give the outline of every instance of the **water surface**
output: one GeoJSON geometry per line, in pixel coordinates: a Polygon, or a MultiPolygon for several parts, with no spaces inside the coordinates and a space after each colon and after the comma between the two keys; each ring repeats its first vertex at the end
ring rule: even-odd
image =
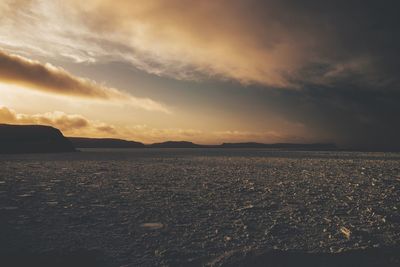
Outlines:
{"type": "Polygon", "coordinates": [[[331,253],[398,246],[400,239],[400,153],[315,152],[227,149],[137,149],[103,150],[90,149],[79,153],[58,154],[0,155],[0,181],[1,249],[4,255],[17,255],[22,252],[31,253],[93,251],[100,253],[111,266],[198,265],[223,265],[233,258],[242,259],[245,254],[260,250],[299,251],[310,253],[331,253]],[[347,237],[340,231],[344,227],[352,233],[347,237]]]}

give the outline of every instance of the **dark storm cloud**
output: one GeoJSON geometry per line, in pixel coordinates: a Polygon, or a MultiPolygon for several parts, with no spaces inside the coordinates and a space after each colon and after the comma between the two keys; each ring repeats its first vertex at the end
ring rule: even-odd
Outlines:
{"type": "Polygon", "coordinates": [[[398,104],[400,100],[400,92],[396,90],[379,90],[365,89],[343,86],[334,88],[320,87],[312,87],[299,91],[281,91],[277,94],[270,91],[264,95],[264,100],[272,109],[293,121],[297,121],[303,124],[317,136],[319,136],[326,141],[333,141],[344,148],[380,150],[400,150],[400,126],[399,122],[400,107],[398,104]]]}
{"type": "MultiPolygon", "coordinates": [[[[365,68],[347,72],[345,71],[330,80],[328,87],[317,88],[313,85],[305,84],[305,95],[310,98],[310,106],[315,112],[308,114],[310,121],[318,128],[331,131],[335,139],[346,146],[367,149],[400,150],[400,104],[400,90],[399,85],[400,73],[399,56],[400,38],[400,22],[396,11],[400,5],[393,1],[348,1],[334,6],[321,4],[316,10],[317,18],[326,19],[329,26],[333,31],[332,35],[335,39],[331,38],[327,53],[334,50],[336,57],[350,57],[356,55],[367,60],[369,64],[365,68]]],[[[312,70],[318,73],[319,68],[312,70]]]]}
{"type": "Polygon", "coordinates": [[[396,90],[399,84],[399,53],[400,37],[398,33],[400,29],[400,21],[396,11],[400,5],[395,1],[302,1],[302,5],[295,5],[294,12],[300,11],[309,21],[310,28],[317,32],[316,37],[320,39],[321,44],[319,47],[318,58],[327,59],[327,61],[316,60],[315,64],[310,64],[299,71],[299,75],[305,75],[304,82],[309,83],[320,81],[325,84],[336,86],[354,85],[358,89],[368,88],[396,90]],[[350,62],[345,59],[352,59],[350,62]]]}
{"type": "MultiPolygon", "coordinates": [[[[303,29],[308,35],[319,39],[315,52],[315,58],[297,70],[294,75],[287,76],[291,81],[300,85],[301,90],[293,91],[284,91],[279,93],[277,109],[292,119],[300,121],[320,134],[328,137],[345,147],[363,149],[386,150],[400,150],[400,51],[400,21],[397,12],[399,4],[395,1],[281,1],[277,4],[278,14],[285,14],[281,22],[288,25],[293,25],[296,30],[303,29]]],[[[264,4],[253,2],[259,11],[267,8],[268,4],[264,4]]]]}
{"type": "Polygon", "coordinates": [[[249,1],[243,5],[249,7],[242,10],[247,14],[251,14],[252,18],[248,18],[258,34],[258,42],[266,49],[281,45],[285,42],[297,42],[297,54],[303,55],[301,64],[294,70],[284,75],[293,84],[305,85],[310,84],[335,85],[338,81],[345,81],[368,87],[391,87],[398,84],[399,56],[400,34],[399,36],[400,22],[397,12],[400,5],[397,1],[318,1],[314,0],[298,1],[285,0],[281,1],[249,1]],[[264,29],[275,28],[274,32],[264,29]]]}

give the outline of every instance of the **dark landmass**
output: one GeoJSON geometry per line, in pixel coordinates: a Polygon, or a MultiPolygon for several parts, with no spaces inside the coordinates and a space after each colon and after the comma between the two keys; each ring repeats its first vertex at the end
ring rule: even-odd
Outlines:
{"type": "Polygon", "coordinates": [[[16,125],[0,124],[0,154],[19,153],[44,153],[67,152],[72,152],[76,151],[70,141],[66,138],[63,135],[58,129],[49,126],[33,125],[16,125]]]}
{"type": "Polygon", "coordinates": [[[74,147],[79,148],[256,148],[302,150],[337,150],[336,144],[293,144],[287,143],[267,144],[251,142],[243,143],[224,143],[220,145],[202,145],[187,141],[169,141],[151,144],[146,145],[140,142],[123,140],[123,139],[104,138],[64,137],[58,129],[49,126],[35,125],[14,125],[0,124],[0,153],[38,153],[61,152],[70,152],[75,151],[74,147]]]}
{"type": "Polygon", "coordinates": [[[191,142],[185,141],[166,141],[168,142],[156,143],[148,145],[147,146],[147,147],[154,148],[194,148],[211,147],[209,146],[199,145],[191,142]]]}
{"type": "Polygon", "coordinates": [[[80,148],[143,148],[146,146],[142,143],[133,141],[129,141],[120,139],[106,138],[90,138],[72,137],[68,137],[68,138],[72,143],[75,147],[80,148]]]}
{"type": "Polygon", "coordinates": [[[286,143],[266,144],[253,142],[237,143],[224,143],[220,145],[201,145],[190,142],[184,141],[167,141],[167,142],[151,144],[145,147],[158,148],[251,148],[274,149],[278,149],[301,150],[309,150],[307,151],[316,150],[339,150],[335,144],[327,143],[303,144],[286,143]]]}
{"type": "Polygon", "coordinates": [[[253,148],[276,149],[303,150],[311,151],[314,150],[338,150],[338,148],[335,144],[327,143],[303,144],[286,143],[266,144],[253,142],[239,143],[224,143],[220,145],[202,145],[187,141],[169,141],[151,144],[146,144],[134,141],[129,141],[120,139],[102,138],[101,139],[93,138],[69,137],[70,141],[74,144],[75,147],[82,148],[253,148]]]}
{"type": "Polygon", "coordinates": [[[34,125],[14,125],[0,124],[0,153],[41,153],[64,152],[70,152],[75,151],[74,147],[79,148],[200,148],[255,149],[297,150],[302,151],[370,151],[397,152],[396,148],[375,149],[355,148],[340,148],[333,143],[313,143],[309,144],[289,143],[280,143],[268,144],[253,142],[231,143],[225,143],[218,145],[202,145],[187,141],[169,141],[151,144],[144,144],[140,142],[111,138],[97,138],[69,137],[65,138],[59,130],[50,126],[34,125]]]}
{"type": "Polygon", "coordinates": [[[219,147],[224,148],[260,148],[279,149],[283,149],[304,150],[337,150],[338,148],[335,144],[329,143],[320,143],[306,144],[286,143],[282,143],[268,144],[252,142],[248,142],[244,143],[224,143],[219,147]]]}
{"type": "Polygon", "coordinates": [[[145,144],[135,141],[129,141],[121,139],[101,138],[100,139],[94,138],[68,137],[73,144],[78,148],[209,148],[244,149],[261,149],[282,150],[305,151],[331,151],[376,152],[399,152],[400,150],[395,147],[370,148],[360,147],[340,147],[333,143],[304,143],[306,144],[298,143],[275,143],[269,144],[254,142],[226,143],[215,145],[204,145],[198,144],[188,141],[169,141],[151,144],[145,144]]]}

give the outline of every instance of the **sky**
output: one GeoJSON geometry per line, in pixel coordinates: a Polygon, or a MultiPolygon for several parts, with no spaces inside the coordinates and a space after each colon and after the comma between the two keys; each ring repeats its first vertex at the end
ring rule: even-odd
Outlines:
{"type": "Polygon", "coordinates": [[[333,142],[343,147],[370,149],[400,149],[400,65],[400,20],[397,1],[341,0],[332,1],[304,0],[204,0],[200,1],[182,0],[85,0],[0,0],[0,123],[52,125],[68,136],[103,137],[121,138],[149,143],[171,140],[186,140],[204,144],[251,141],[268,143],[287,142],[304,143],[333,142]]]}

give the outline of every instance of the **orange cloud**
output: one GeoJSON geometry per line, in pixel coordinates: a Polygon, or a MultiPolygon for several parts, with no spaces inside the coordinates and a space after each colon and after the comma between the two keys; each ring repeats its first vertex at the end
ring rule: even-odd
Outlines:
{"type": "Polygon", "coordinates": [[[102,123],[91,121],[80,115],[71,115],[58,111],[41,114],[35,114],[31,115],[25,114],[21,114],[17,113],[13,110],[9,109],[5,107],[0,107],[0,123],[21,124],[32,124],[47,125],[52,126],[59,129],[63,132],[69,134],[75,134],[82,133],[86,132],[96,134],[108,134],[114,130],[113,126],[106,125],[102,123]]]}
{"type": "Polygon", "coordinates": [[[75,77],[66,71],[49,64],[41,64],[40,62],[31,60],[20,56],[4,53],[6,52],[0,50],[0,78],[2,81],[9,82],[53,93],[92,98],[109,99],[118,98],[116,99],[121,99],[126,95],[114,89],[104,87],[91,80],[75,77]]]}
{"type": "Polygon", "coordinates": [[[271,0],[263,1],[210,0],[198,1],[176,0],[139,0],[135,1],[121,0],[117,2],[110,0],[72,0],[68,1],[32,0],[27,1],[5,0],[4,6],[8,7],[0,20],[0,34],[6,34],[7,40],[0,40],[0,45],[19,51],[40,54],[44,56],[72,59],[76,62],[93,62],[105,60],[128,61],[138,68],[153,74],[181,79],[197,80],[212,77],[235,80],[245,84],[253,83],[277,87],[298,87],[302,82],[323,83],[331,83],[337,73],[341,77],[345,73],[351,72],[371,74],[371,64],[368,60],[368,55],[353,53],[344,53],[332,46],[338,32],[326,26],[320,27],[308,17],[314,17],[317,22],[320,14],[317,9],[308,11],[300,5],[271,0]],[[21,34],[6,33],[10,29],[21,34]],[[18,12],[7,13],[6,11],[15,10],[17,5],[18,12]]]}
{"type": "Polygon", "coordinates": [[[0,49],[0,81],[24,86],[25,88],[38,90],[50,93],[70,96],[104,100],[121,102],[139,107],[148,110],[153,110],[165,112],[169,112],[168,109],[161,104],[150,99],[144,98],[137,98],[127,93],[99,84],[95,81],[75,76],[63,69],[52,65],[48,63],[44,64],[19,56],[6,53],[0,49]]]}
{"type": "Polygon", "coordinates": [[[169,128],[160,129],[150,127],[146,125],[137,125],[115,126],[106,123],[88,119],[83,116],[75,114],[68,114],[58,111],[39,114],[22,114],[10,109],[6,107],[0,107],[0,123],[19,124],[39,124],[52,126],[59,129],[67,136],[90,137],[108,137],[139,141],[146,143],[162,142],[168,140],[179,140],[192,141],[205,144],[209,144],[227,142],[242,142],[246,141],[269,142],[296,141],[301,142],[306,140],[296,138],[289,135],[270,131],[266,132],[219,131],[215,131],[209,132],[191,129],[169,128]]]}
{"type": "Polygon", "coordinates": [[[109,0],[90,0],[85,2],[79,1],[73,1],[75,9],[81,12],[82,24],[87,26],[90,30],[102,36],[112,32],[116,42],[122,43],[135,51],[131,54],[125,52],[125,59],[129,60],[139,68],[154,74],[169,76],[179,79],[200,79],[207,76],[214,76],[224,79],[233,79],[245,83],[255,83],[283,87],[292,85],[285,75],[296,69],[308,56],[299,52],[306,43],[300,39],[295,41],[290,37],[281,32],[280,26],[266,23],[262,29],[249,17],[242,13],[244,5],[237,1],[181,1],[177,0],[167,1],[158,0],[144,1],[119,1],[117,5],[109,0]],[[270,40],[264,41],[262,35],[270,35],[270,40]]]}

